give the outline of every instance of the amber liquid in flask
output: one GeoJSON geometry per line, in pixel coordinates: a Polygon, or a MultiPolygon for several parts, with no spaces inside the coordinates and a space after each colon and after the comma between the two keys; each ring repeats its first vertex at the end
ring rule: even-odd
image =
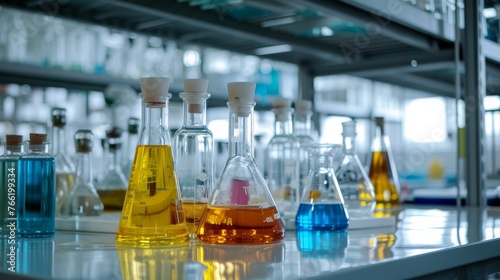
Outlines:
{"type": "Polygon", "coordinates": [[[377,126],[377,133],[372,146],[372,155],[369,172],[369,177],[373,185],[374,189],[376,205],[376,211],[379,210],[400,206],[399,193],[399,183],[396,170],[394,164],[395,164],[390,150],[390,145],[389,138],[384,133],[384,119],[379,117],[375,119],[377,126]]]}
{"type": "Polygon", "coordinates": [[[228,84],[230,116],[229,137],[229,158],[217,182],[213,193],[201,218],[197,232],[198,239],[202,242],[217,244],[262,244],[278,242],[285,237],[285,229],[282,219],[265,181],[258,168],[253,157],[253,133],[252,129],[255,85],[255,83],[237,82],[228,84]]]}
{"type": "Polygon", "coordinates": [[[189,237],[180,199],[167,125],[166,116],[168,95],[168,78],[142,78],[141,82],[143,106],[142,128],[132,167],[128,188],[116,237],[117,243],[143,246],[156,245],[170,245],[188,242],[189,237]]]}

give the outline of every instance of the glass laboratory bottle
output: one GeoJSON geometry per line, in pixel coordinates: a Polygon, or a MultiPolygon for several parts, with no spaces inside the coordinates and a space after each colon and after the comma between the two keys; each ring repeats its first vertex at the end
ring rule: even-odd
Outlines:
{"type": "Polygon", "coordinates": [[[273,111],[275,115],[275,134],[270,140],[267,148],[268,164],[268,184],[274,199],[279,210],[287,216],[296,214],[299,202],[299,154],[300,144],[293,134],[293,129],[291,100],[284,98],[275,98],[273,101],[273,111]]]}
{"type": "Polygon", "coordinates": [[[213,184],[214,152],[213,146],[214,144],[212,132],[206,126],[206,100],[211,96],[207,92],[208,80],[196,79],[188,79],[184,81],[184,91],[178,95],[183,99],[183,126],[175,132],[173,140],[173,148],[176,173],[178,177],[182,203],[190,237],[195,238],[195,231],[212,192],[213,184]]]}
{"type": "Polygon", "coordinates": [[[384,117],[375,117],[376,131],[376,135],[372,143],[372,151],[369,172],[369,176],[374,188],[376,204],[376,211],[379,210],[388,209],[400,205],[399,196],[399,192],[400,190],[398,176],[392,154],[389,137],[385,135],[384,126],[384,117]]]}
{"type": "Polygon", "coordinates": [[[96,186],[96,190],[103,204],[106,211],[122,210],[128,183],[123,173],[120,164],[121,160],[121,148],[122,142],[121,137],[122,131],[118,128],[114,128],[105,132],[108,139],[106,139],[108,155],[108,170],[104,177],[96,186]]]}
{"type": "Polygon", "coordinates": [[[0,230],[0,234],[7,233],[16,227],[9,227],[15,220],[17,216],[17,209],[18,209],[16,201],[18,180],[18,160],[24,151],[24,146],[22,142],[22,135],[6,135],[5,152],[4,154],[0,156],[0,230]]]}
{"type": "Polygon", "coordinates": [[[18,235],[29,237],[35,236],[40,237],[48,237],[53,235],[55,231],[55,183],[56,185],[55,161],[54,157],[48,153],[49,149],[49,144],[46,140],[48,135],[31,133],[30,136],[28,152],[19,158],[18,165],[18,172],[19,182],[17,196],[17,208],[18,235]]]}
{"type": "Polygon", "coordinates": [[[343,196],[345,206],[350,216],[351,217],[370,216],[374,209],[375,205],[375,196],[372,184],[363,166],[356,153],[355,145],[356,133],[356,122],[354,121],[342,122],[343,130],[343,157],[340,162],[340,164],[337,168],[335,173],[343,196]]]}
{"type": "Polygon", "coordinates": [[[133,162],[136,148],[137,147],[138,139],[139,123],[139,119],[134,117],[130,117],[128,121],[128,129],[127,127],[128,134],[123,157],[122,158],[122,170],[125,176],[127,182],[129,180],[133,162]]]}
{"type": "Polygon", "coordinates": [[[87,129],[79,129],[74,136],[75,148],[77,155],[76,163],[75,182],[74,186],[69,194],[64,199],[61,205],[61,214],[63,217],[72,216],[97,216],[101,214],[104,207],[97,193],[93,184],[92,167],[92,153],[94,138],[92,131],[87,129]]]}
{"type": "MultiPolygon", "coordinates": [[[[299,142],[301,144],[299,145],[316,142],[311,135],[313,134],[311,122],[312,112],[312,102],[308,100],[296,100],[295,103],[294,133],[294,135],[299,142]]],[[[309,153],[301,146],[299,150],[299,200],[302,193],[307,182],[307,177],[309,173],[310,167],[309,153]]]]}
{"type": "Polygon", "coordinates": [[[117,243],[147,246],[152,245],[168,245],[189,242],[188,230],[182,208],[174,164],[167,121],[168,113],[168,101],[171,96],[168,92],[169,84],[169,78],[163,77],[153,77],[149,78],[141,78],[142,100],[142,108],[141,129],[127,192],[116,237],[117,243]]]}
{"type": "Polygon", "coordinates": [[[341,145],[328,144],[310,143],[303,146],[309,153],[311,158],[311,168],[301,201],[296,217],[295,222],[297,230],[333,230],[344,229],[348,227],[349,220],[349,216],[344,206],[344,201],[332,166],[334,154],[340,149],[341,145]]]}
{"type": "Polygon", "coordinates": [[[66,109],[60,108],[52,108],[52,155],[54,156],[56,163],[56,216],[60,216],[60,210],[61,204],[65,196],[69,194],[74,183],[74,168],[70,160],[67,155],[66,148],[66,132],[65,128],[66,124],[66,109]]]}
{"type": "Polygon", "coordinates": [[[239,82],[228,83],[229,101],[229,157],[217,182],[212,195],[202,216],[197,232],[198,239],[202,242],[217,244],[257,244],[278,242],[285,237],[285,229],[282,219],[264,179],[259,170],[253,156],[253,116],[255,83],[239,82]]]}

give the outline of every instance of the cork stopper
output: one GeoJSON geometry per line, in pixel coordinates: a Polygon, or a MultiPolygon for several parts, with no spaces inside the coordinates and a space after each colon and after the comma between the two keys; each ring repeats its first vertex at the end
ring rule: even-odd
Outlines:
{"type": "Polygon", "coordinates": [[[9,146],[14,146],[22,144],[22,140],[23,136],[21,135],[6,135],[6,145],[9,146]]]}
{"type": "Polygon", "coordinates": [[[66,124],[66,109],[62,108],[53,108],[52,111],[52,123],[54,127],[64,127],[66,124]]]}
{"type": "Polygon", "coordinates": [[[143,101],[147,104],[148,107],[166,107],[166,100],[170,98],[171,94],[168,93],[169,87],[170,79],[166,77],[148,77],[146,78],[141,78],[140,81],[143,101]]]}
{"type": "Polygon", "coordinates": [[[254,98],[256,84],[251,82],[231,82],[227,84],[228,90],[229,100],[228,104],[232,112],[236,114],[241,117],[247,117],[250,115],[251,111],[255,105],[254,98]]]}
{"type": "Polygon", "coordinates": [[[310,113],[312,110],[312,102],[308,100],[304,100],[300,99],[299,100],[295,100],[295,110],[296,114],[306,115],[310,113]]]}
{"type": "Polygon", "coordinates": [[[92,152],[94,136],[91,130],[87,129],[81,129],[76,132],[74,136],[75,144],[75,149],[77,153],[88,153],[92,152]]]}
{"type": "Polygon", "coordinates": [[[273,99],[273,108],[276,109],[284,109],[291,108],[291,100],[287,98],[279,97],[273,99]]]}
{"type": "Polygon", "coordinates": [[[108,143],[108,148],[113,151],[121,148],[121,143],[122,145],[121,137],[122,131],[120,128],[116,128],[116,127],[112,129],[107,131],[106,130],[106,134],[108,143]]]}
{"type": "Polygon", "coordinates": [[[204,103],[206,99],[210,98],[210,93],[207,93],[208,84],[208,80],[204,79],[184,79],[184,91],[178,95],[187,102],[187,109],[189,113],[195,114],[199,114],[203,113],[205,107],[204,103]]]}
{"type": "Polygon", "coordinates": [[[29,139],[30,145],[43,145],[47,138],[47,134],[44,134],[30,133],[30,141],[29,139]]]}
{"type": "Polygon", "coordinates": [[[376,117],[374,118],[376,126],[380,127],[381,131],[382,134],[386,133],[384,131],[384,121],[385,123],[384,117],[376,117]]]}

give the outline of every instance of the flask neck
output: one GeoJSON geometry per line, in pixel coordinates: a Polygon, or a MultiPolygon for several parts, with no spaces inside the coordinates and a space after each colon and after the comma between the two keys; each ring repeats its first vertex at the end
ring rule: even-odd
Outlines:
{"type": "Polygon", "coordinates": [[[152,103],[143,101],[142,106],[142,122],[140,135],[138,144],[145,145],[171,145],[170,138],[168,127],[168,101],[160,103],[156,102],[152,103]]]}
{"type": "Polygon", "coordinates": [[[344,154],[349,155],[353,155],[356,153],[355,146],[355,136],[347,135],[349,136],[343,135],[343,150],[344,154]]]}
{"type": "Polygon", "coordinates": [[[86,184],[91,183],[93,179],[92,178],[91,157],[91,153],[78,153],[77,155],[76,168],[76,179],[78,183],[82,184],[86,184]]]}
{"type": "Polygon", "coordinates": [[[138,134],[136,133],[129,133],[127,138],[126,149],[126,153],[122,158],[124,162],[125,163],[129,161],[132,161],[135,154],[136,147],[138,142],[138,134]]]}
{"type": "Polygon", "coordinates": [[[373,139],[372,146],[372,151],[375,152],[382,152],[387,151],[387,149],[385,143],[386,139],[385,141],[386,136],[384,135],[384,131],[383,127],[378,126],[376,127],[375,138],[373,139]]]}
{"type": "Polygon", "coordinates": [[[294,124],[294,133],[297,135],[304,135],[311,136],[312,132],[312,127],[311,123],[312,114],[297,114],[297,112],[295,116],[296,116],[294,124]]]}
{"type": "Polygon", "coordinates": [[[108,164],[109,162],[108,170],[110,171],[119,170],[120,168],[120,164],[121,154],[119,149],[117,148],[110,148],[109,151],[108,160],[109,158],[108,164]]]}
{"type": "Polygon", "coordinates": [[[293,109],[276,109],[274,110],[275,114],[275,135],[292,135],[293,133],[293,128],[292,115],[293,109]]]}
{"type": "Polygon", "coordinates": [[[66,150],[66,139],[65,130],[64,126],[54,126],[53,128],[52,143],[52,152],[54,155],[57,154],[65,154],[66,150]]]}
{"type": "Polygon", "coordinates": [[[327,172],[330,167],[330,156],[324,155],[325,154],[321,154],[319,155],[311,155],[311,170],[314,170],[318,172],[323,173],[327,172]]]}
{"type": "Polygon", "coordinates": [[[14,145],[6,145],[4,155],[8,156],[12,156],[21,155],[24,153],[24,145],[22,144],[16,144],[14,145]]]}
{"type": "Polygon", "coordinates": [[[206,125],[206,100],[201,100],[195,103],[190,100],[184,100],[183,105],[183,110],[184,114],[183,121],[183,126],[188,127],[201,127],[206,125]]]}
{"type": "Polygon", "coordinates": [[[229,157],[240,156],[248,156],[253,157],[253,108],[248,116],[242,116],[234,112],[230,112],[229,135],[229,157]]]}

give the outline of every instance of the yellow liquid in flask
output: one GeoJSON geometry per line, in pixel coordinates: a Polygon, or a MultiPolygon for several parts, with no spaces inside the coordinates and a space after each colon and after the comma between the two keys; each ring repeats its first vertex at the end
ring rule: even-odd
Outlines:
{"type": "Polygon", "coordinates": [[[189,241],[188,231],[179,196],[175,175],[171,147],[166,145],[138,145],[136,151],[129,182],[116,239],[117,243],[147,246],[152,245],[170,245],[183,243],[189,241]]]}

